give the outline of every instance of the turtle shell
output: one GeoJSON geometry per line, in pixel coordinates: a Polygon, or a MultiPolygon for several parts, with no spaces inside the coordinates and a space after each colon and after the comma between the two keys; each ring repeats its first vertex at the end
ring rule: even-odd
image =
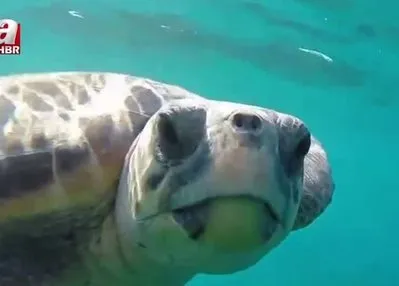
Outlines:
{"type": "MultiPolygon", "coordinates": [[[[189,92],[178,87],[120,74],[102,73],[70,73],[59,73],[15,75],[0,78],[0,123],[2,127],[0,134],[0,285],[5,286],[31,285],[30,286],[77,284],[68,282],[71,278],[68,273],[73,268],[82,269],[82,262],[92,244],[100,243],[102,226],[112,210],[120,174],[129,148],[148,120],[165,102],[190,96],[189,92]]],[[[78,285],[86,285],[90,278],[81,273],[78,285]]]]}
{"type": "Polygon", "coordinates": [[[0,78],[0,123],[3,130],[0,135],[0,223],[13,217],[21,218],[85,205],[95,205],[105,198],[113,198],[125,156],[130,146],[151,115],[159,109],[165,101],[187,97],[188,92],[174,86],[169,86],[145,79],[118,74],[102,73],[74,73],[31,74],[10,76],[0,78]]]}

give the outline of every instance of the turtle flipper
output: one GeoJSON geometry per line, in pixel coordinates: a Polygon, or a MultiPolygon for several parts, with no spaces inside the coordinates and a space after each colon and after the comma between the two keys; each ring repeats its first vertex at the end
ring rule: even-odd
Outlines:
{"type": "Polygon", "coordinates": [[[305,158],[304,167],[304,192],[301,199],[299,208],[295,223],[294,222],[293,230],[297,230],[305,227],[312,223],[315,219],[321,215],[331,202],[335,187],[332,177],[330,166],[328,160],[327,155],[322,146],[315,138],[312,138],[312,144],[308,154],[305,158]]]}

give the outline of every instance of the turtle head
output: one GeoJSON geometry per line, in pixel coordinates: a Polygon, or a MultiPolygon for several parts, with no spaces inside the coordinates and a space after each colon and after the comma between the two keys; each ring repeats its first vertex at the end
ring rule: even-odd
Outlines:
{"type": "Polygon", "coordinates": [[[142,247],[147,257],[178,268],[190,268],[197,273],[232,273],[253,265],[286,237],[293,227],[303,189],[303,163],[311,143],[311,136],[305,125],[297,118],[257,107],[217,101],[182,100],[166,105],[150,118],[129,152],[120,184],[117,205],[119,226],[131,242],[142,247]]]}

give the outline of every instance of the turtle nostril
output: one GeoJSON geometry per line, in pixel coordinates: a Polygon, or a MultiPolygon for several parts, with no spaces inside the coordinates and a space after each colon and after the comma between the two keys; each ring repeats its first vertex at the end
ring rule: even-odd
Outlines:
{"type": "Polygon", "coordinates": [[[241,113],[237,113],[233,115],[232,120],[232,124],[238,131],[248,133],[257,133],[262,127],[262,122],[260,118],[256,115],[250,114],[241,113]]]}
{"type": "Polygon", "coordinates": [[[261,127],[262,123],[259,117],[255,116],[252,116],[251,122],[251,126],[252,130],[259,130],[261,127]]]}
{"type": "Polygon", "coordinates": [[[242,115],[240,114],[235,114],[233,118],[233,123],[236,127],[241,128],[243,126],[243,122],[244,120],[242,115]]]}

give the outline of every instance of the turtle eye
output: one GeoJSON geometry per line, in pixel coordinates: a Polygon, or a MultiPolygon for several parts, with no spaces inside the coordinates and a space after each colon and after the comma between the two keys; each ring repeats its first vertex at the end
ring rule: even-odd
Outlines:
{"type": "Polygon", "coordinates": [[[300,140],[293,146],[288,146],[284,140],[279,143],[285,143],[280,146],[280,154],[283,166],[288,176],[292,176],[296,174],[300,169],[303,163],[304,157],[308,154],[311,144],[311,133],[307,129],[300,131],[301,135],[300,140]]]}
{"type": "Polygon", "coordinates": [[[311,136],[309,132],[307,131],[306,133],[299,142],[296,147],[295,151],[295,155],[297,158],[301,158],[305,156],[306,156],[309,151],[311,143],[311,136]]]}
{"type": "Polygon", "coordinates": [[[296,173],[296,172],[301,166],[302,163],[303,165],[303,160],[309,151],[311,143],[311,137],[310,132],[306,131],[306,132],[301,139],[297,144],[292,154],[291,153],[291,158],[289,161],[287,171],[290,176],[296,173]]]}

